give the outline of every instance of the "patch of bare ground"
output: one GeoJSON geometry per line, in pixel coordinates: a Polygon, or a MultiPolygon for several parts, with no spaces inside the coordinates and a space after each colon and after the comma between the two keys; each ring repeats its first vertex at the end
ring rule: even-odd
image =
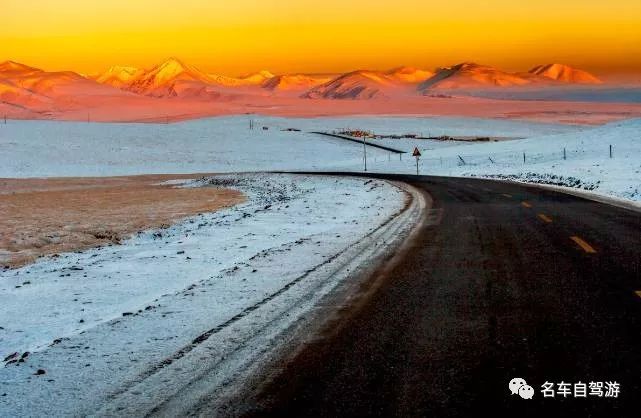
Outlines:
{"type": "Polygon", "coordinates": [[[195,214],[222,209],[245,201],[245,197],[240,191],[218,188],[180,188],[159,183],[173,179],[199,177],[194,175],[146,175],[137,176],[98,178],[5,179],[0,179],[0,266],[15,268],[29,263],[41,256],[85,249],[111,243],[117,244],[129,235],[145,229],[162,227],[195,214]]]}

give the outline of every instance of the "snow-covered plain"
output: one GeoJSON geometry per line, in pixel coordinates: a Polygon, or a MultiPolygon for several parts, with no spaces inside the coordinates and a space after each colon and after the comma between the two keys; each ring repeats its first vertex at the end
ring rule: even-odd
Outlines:
{"type": "MultiPolygon", "coordinates": [[[[0,177],[103,176],[166,173],[226,172],[282,170],[360,169],[363,150],[354,144],[320,137],[307,132],[359,128],[372,130],[378,133],[420,133],[436,135],[497,135],[513,137],[523,137],[576,131],[577,127],[512,121],[457,118],[402,118],[392,117],[324,118],[302,119],[248,116],[232,116],[189,121],[166,125],[160,124],[113,124],[37,121],[11,121],[6,125],[0,125],[0,177]],[[281,131],[288,128],[301,129],[302,133],[281,131]],[[255,120],[255,130],[249,130],[249,119],[255,120]]],[[[387,153],[373,149],[369,151],[373,158],[387,159],[387,153]]]]}
{"type": "MultiPolygon", "coordinates": [[[[548,184],[589,191],[596,194],[633,201],[641,201],[641,119],[633,119],[559,134],[535,135],[524,139],[493,142],[480,142],[464,143],[449,141],[434,144],[435,141],[403,140],[396,142],[396,147],[410,153],[416,145],[421,150],[422,156],[419,161],[420,174],[452,176],[477,176],[526,182],[548,184]],[[613,149],[610,158],[610,145],[613,149]]],[[[405,155],[402,162],[393,157],[389,162],[379,158],[369,164],[370,171],[416,173],[415,159],[405,155]]],[[[397,140],[386,140],[384,144],[389,145],[397,140]]]]}
{"type": "MultiPolygon", "coordinates": [[[[139,409],[141,402],[159,402],[172,389],[161,383],[145,391],[140,400],[133,388],[140,384],[145,385],[169,362],[177,361],[211,335],[221,333],[252,312],[265,308],[244,330],[266,327],[271,321],[286,327],[288,320],[275,321],[270,313],[310,307],[340,279],[320,271],[403,209],[405,192],[387,182],[331,177],[247,174],[192,181],[190,187],[219,186],[238,188],[249,196],[248,203],[214,213],[206,213],[165,229],[142,232],[120,245],[104,247],[45,259],[19,269],[0,271],[0,351],[4,356],[16,352],[17,356],[6,359],[0,370],[0,416],[84,415],[94,413],[96,405],[108,406],[126,396],[134,396],[133,406],[139,409]],[[47,374],[34,375],[39,368],[47,374]]],[[[236,350],[243,344],[240,333],[231,333],[224,342],[216,335],[208,343],[209,356],[224,355],[224,350],[236,350]]],[[[173,390],[178,390],[181,379],[175,378],[173,390]]],[[[106,416],[118,412],[105,410],[106,416]]]]}
{"type": "MultiPolygon", "coordinates": [[[[0,359],[15,352],[0,369],[0,416],[81,415],[96,412],[101,415],[135,414],[165,400],[165,392],[179,389],[177,382],[193,380],[193,376],[226,382],[233,367],[223,361],[246,362],[274,343],[273,337],[339,283],[340,278],[323,271],[338,254],[343,254],[400,211],[405,194],[389,183],[327,177],[248,173],[217,177],[213,185],[237,188],[250,196],[246,204],[218,212],[196,216],[163,230],[144,231],[122,244],[48,258],[20,269],[0,271],[0,359]],[[268,322],[270,329],[260,344],[246,341],[268,322]],[[36,369],[46,370],[46,374],[34,376],[36,369]],[[206,368],[198,359],[209,359],[206,368]]],[[[101,176],[159,173],[230,173],[275,170],[313,171],[340,170],[357,172],[363,170],[362,145],[309,133],[359,128],[381,134],[405,134],[523,138],[479,143],[405,139],[376,141],[409,152],[416,146],[423,152],[419,166],[421,174],[494,177],[565,185],[630,200],[641,200],[641,120],[622,121],[599,127],[573,126],[472,118],[372,117],[298,119],[249,116],[233,116],[162,125],[144,124],[94,124],[70,122],[12,121],[0,127],[0,177],[101,176]],[[248,130],[250,117],[258,129],[248,130]]],[[[415,174],[414,158],[368,147],[368,171],[415,174]]],[[[189,187],[207,186],[207,181],[193,181],[189,187]]]]}
{"type": "MultiPolygon", "coordinates": [[[[419,166],[422,174],[462,176],[475,175],[554,184],[590,190],[595,193],[631,200],[640,201],[641,119],[633,119],[596,127],[552,124],[493,119],[434,117],[394,117],[284,118],[247,115],[196,120],[172,124],[101,124],[70,122],[12,121],[0,127],[0,177],[90,176],[167,173],[228,172],[279,170],[323,171],[328,170],[360,171],[363,167],[362,149],[360,145],[309,133],[316,130],[328,132],[346,129],[363,129],[379,134],[408,134],[512,138],[496,142],[470,142],[400,139],[372,140],[377,143],[410,152],[416,145],[423,153],[419,166]],[[249,119],[254,120],[255,130],[249,130],[249,119]],[[300,129],[300,132],[284,130],[289,128],[300,129]],[[613,148],[612,159],[609,155],[610,144],[613,148]]],[[[408,155],[399,155],[368,147],[368,170],[380,172],[415,173],[415,160],[408,155]]]]}

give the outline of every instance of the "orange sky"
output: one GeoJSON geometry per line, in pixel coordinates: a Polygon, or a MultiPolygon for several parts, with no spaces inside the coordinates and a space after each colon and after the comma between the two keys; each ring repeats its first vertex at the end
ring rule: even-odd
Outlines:
{"type": "Polygon", "coordinates": [[[362,68],[383,69],[403,64],[429,68],[465,61],[475,61],[512,70],[525,70],[538,63],[563,62],[600,73],[641,72],[641,0],[546,0],[528,1],[506,0],[458,0],[454,1],[404,0],[389,1],[373,0],[227,0],[223,1],[189,0],[1,0],[0,60],[11,59],[47,69],[71,69],[89,73],[103,70],[114,64],[148,67],[170,56],[177,56],[205,70],[233,75],[266,69],[276,72],[331,72],[362,68]]]}

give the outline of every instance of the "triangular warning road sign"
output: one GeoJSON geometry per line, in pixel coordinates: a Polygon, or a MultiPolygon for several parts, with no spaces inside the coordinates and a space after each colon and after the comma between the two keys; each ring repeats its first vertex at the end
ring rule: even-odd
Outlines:
{"type": "Polygon", "coordinates": [[[421,154],[418,148],[416,146],[413,151],[412,156],[416,157],[420,157],[421,155],[421,154]]]}

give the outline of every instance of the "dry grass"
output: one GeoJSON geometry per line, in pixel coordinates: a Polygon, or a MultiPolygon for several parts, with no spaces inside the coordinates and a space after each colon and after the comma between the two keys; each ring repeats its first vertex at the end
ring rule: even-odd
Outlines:
{"type": "Polygon", "coordinates": [[[194,214],[225,208],[243,202],[246,197],[237,190],[209,188],[179,188],[157,185],[162,181],[179,178],[192,178],[196,176],[164,175],[98,178],[12,179],[0,179],[0,266],[17,267],[31,262],[40,256],[84,249],[110,243],[118,243],[130,234],[149,228],[161,227],[194,214]]]}

